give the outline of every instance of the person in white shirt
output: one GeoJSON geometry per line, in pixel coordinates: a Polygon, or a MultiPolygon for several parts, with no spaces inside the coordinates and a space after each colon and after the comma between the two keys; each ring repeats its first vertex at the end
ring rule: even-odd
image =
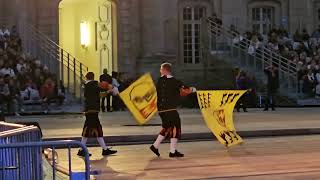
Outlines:
{"type": "Polygon", "coordinates": [[[10,31],[6,28],[3,32],[4,36],[6,36],[4,35],[10,36],[10,31]]]}
{"type": "Polygon", "coordinates": [[[15,73],[13,69],[8,66],[10,65],[6,64],[5,63],[5,67],[4,67],[0,70],[0,74],[4,75],[2,76],[9,75],[11,77],[15,77],[15,73]]]}
{"type": "Polygon", "coordinates": [[[0,29],[0,37],[4,36],[4,33],[2,29],[0,29]]]}
{"type": "Polygon", "coordinates": [[[26,68],[26,64],[24,62],[23,58],[20,58],[18,64],[16,66],[17,71],[20,72],[21,72],[21,68],[23,67],[26,68]]]}

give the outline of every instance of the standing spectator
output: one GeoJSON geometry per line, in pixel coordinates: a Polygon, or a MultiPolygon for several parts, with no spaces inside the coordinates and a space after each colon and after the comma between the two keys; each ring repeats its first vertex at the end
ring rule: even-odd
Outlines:
{"type": "MultiPolygon", "coordinates": [[[[241,70],[240,71],[237,77],[236,78],[237,89],[240,90],[248,90],[249,88],[249,83],[250,85],[249,79],[245,71],[241,70]]],[[[248,100],[247,95],[249,94],[245,93],[239,100],[236,106],[237,111],[240,112],[240,108],[242,107],[244,112],[247,112],[247,106],[248,100]]]]}
{"type": "Polygon", "coordinates": [[[309,68],[308,73],[305,77],[304,75],[303,86],[303,91],[306,95],[310,96],[314,96],[315,89],[316,83],[316,78],[314,74],[312,69],[309,68]]]}
{"type": "MultiPolygon", "coordinates": [[[[105,112],[105,99],[107,102],[107,111],[110,112],[112,111],[111,106],[111,94],[108,94],[106,97],[102,97],[101,100],[101,104],[100,102],[102,112],[105,112]]],[[[112,84],[112,77],[108,74],[108,70],[104,68],[103,73],[100,77],[100,82],[107,82],[108,84],[112,84]]],[[[104,92],[106,91],[104,90],[103,90],[104,92]]]]}
{"type": "Polygon", "coordinates": [[[317,70],[317,72],[315,76],[316,78],[316,97],[319,98],[320,98],[320,70],[317,70]]]}
{"type": "Polygon", "coordinates": [[[265,73],[267,77],[267,96],[265,100],[265,107],[264,111],[268,111],[269,109],[270,104],[272,109],[274,112],[275,110],[275,96],[278,90],[279,86],[279,76],[277,67],[273,64],[272,65],[266,68],[265,69],[265,73]]]}
{"type": "Polygon", "coordinates": [[[112,74],[112,84],[113,88],[112,101],[112,107],[114,111],[119,111],[119,107],[120,99],[118,94],[120,85],[118,81],[118,73],[113,71],[112,74]]]}

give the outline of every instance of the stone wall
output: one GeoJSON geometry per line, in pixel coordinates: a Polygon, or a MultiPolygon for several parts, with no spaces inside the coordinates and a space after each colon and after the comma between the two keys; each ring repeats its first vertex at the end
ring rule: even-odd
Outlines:
{"type": "MultiPolygon", "coordinates": [[[[195,3],[208,2],[208,9],[210,9],[223,19],[223,24],[227,27],[231,24],[237,25],[239,29],[246,30],[251,29],[251,8],[256,7],[271,6],[275,8],[276,17],[275,22],[275,26],[283,26],[292,32],[299,29],[307,28],[310,33],[320,24],[318,11],[320,8],[320,0],[113,0],[116,4],[118,32],[118,59],[119,71],[127,72],[132,75],[136,73],[138,61],[142,61],[146,58],[152,60],[153,57],[169,56],[181,62],[179,52],[182,47],[179,43],[179,36],[182,32],[179,26],[179,3],[190,2],[195,3]]],[[[61,0],[0,0],[0,14],[1,18],[9,18],[12,23],[20,18],[25,18],[52,39],[58,42],[58,4],[61,0]]]]}

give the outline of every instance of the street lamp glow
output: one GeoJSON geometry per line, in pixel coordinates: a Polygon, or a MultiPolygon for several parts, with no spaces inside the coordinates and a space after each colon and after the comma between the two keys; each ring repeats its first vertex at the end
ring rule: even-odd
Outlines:
{"type": "Polygon", "coordinates": [[[81,22],[80,25],[80,31],[81,45],[84,47],[88,47],[89,43],[89,39],[90,35],[89,30],[89,26],[87,22],[81,22]]]}

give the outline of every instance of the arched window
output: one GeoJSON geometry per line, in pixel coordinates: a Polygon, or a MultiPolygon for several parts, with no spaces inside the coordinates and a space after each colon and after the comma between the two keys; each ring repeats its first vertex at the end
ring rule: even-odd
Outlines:
{"type": "Polygon", "coordinates": [[[200,63],[201,59],[200,41],[201,23],[201,18],[206,16],[206,7],[202,6],[185,6],[182,11],[183,43],[183,62],[186,64],[196,64],[200,63]]]}

